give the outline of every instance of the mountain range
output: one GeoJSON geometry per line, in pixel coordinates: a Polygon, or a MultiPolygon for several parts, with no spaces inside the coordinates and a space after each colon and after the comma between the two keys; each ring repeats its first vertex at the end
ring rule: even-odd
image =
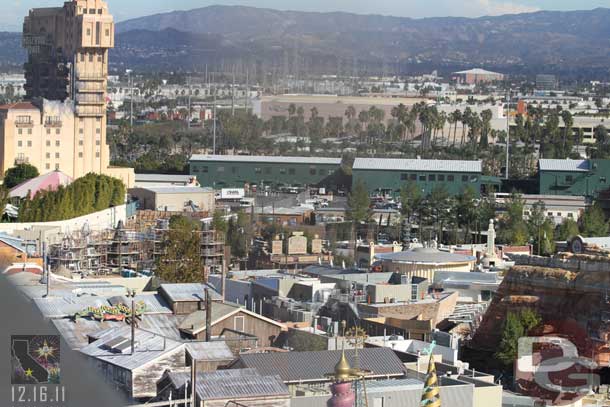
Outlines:
{"type": "MultiPolygon", "coordinates": [[[[436,68],[442,71],[477,66],[509,73],[531,74],[538,72],[554,73],[572,77],[608,76],[610,64],[610,9],[601,8],[585,11],[543,11],[531,13],[475,18],[458,18],[454,17],[417,19],[374,15],[360,15],[340,12],[326,13],[275,10],[241,6],[211,6],[187,11],[177,11],[132,19],[116,24],[116,46],[111,55],[112,64],[159,70],[200,69],[207,65],[213,69],[231,66],[281,74],[301,75],[306,72],[325,73],[405,73],[426,72],[436,68]]],[[[19,53],[7,56],[5,47],[0,47],[0,58],[17,58],[19,53]]]]}

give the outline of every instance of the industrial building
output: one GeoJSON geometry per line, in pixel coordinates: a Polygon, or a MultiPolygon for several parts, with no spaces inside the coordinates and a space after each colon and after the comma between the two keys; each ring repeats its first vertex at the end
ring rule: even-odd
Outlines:
{"type": "Polygon", "coordinates": [[[483,83],[487,83],[495,81],[501,81],[505,78],[503,74],[485,70],[478,68],[468,70],[455,72],[453,74],[454,79],[459,83],[471,84],[483,83]]]}
{"type": "Polygon", "coordinates": [[[539,190],[541,195],[565,195],[584,196],[588,198],[595,198],[600,192],[610,188],[608,181],[610,177],[610,160],[595,159],[579,160],[541,159],[539,162],[539,171],[538,175],[539,185],[539,190]]]}
{"type": "Polygon", "coordinates": [[[157,186],[149,187],[133,188],[129,190],[130,195],[139,201],[139,209],[144,210],[151,210],[181,212],[186,211],[206,212],[213,213],[215,208],[215,202],[214,191],[209,188],[202,188],[195,186],[157,186]]]}
{"type": "Polygon", "coordinates": [[[296,186],[319,185],[332,176],[340,169],[341,158],[299,157],[253,156],[193,155],[190,160],[190,175],[196,176],[201,185],[217,189],[228,187],[242,187],[246,185],[269,186],[296,186]]]}
{"type": "Polygon", "coordinates": [[[424,195],[428,194],[437,187],[442,186],[452,195],[460,194],[468,187],[472,188],[475,193],[479,194],[484,186],[498,186],[500,181],[492,177],[483,177],[482,172],[482,161],[444,160],[400,159],[356,158],[352,172],[352,186],[362,181],[370,192],[385,193],[392,194],[396,193],[409,182],[416,183],[424,195]]]}

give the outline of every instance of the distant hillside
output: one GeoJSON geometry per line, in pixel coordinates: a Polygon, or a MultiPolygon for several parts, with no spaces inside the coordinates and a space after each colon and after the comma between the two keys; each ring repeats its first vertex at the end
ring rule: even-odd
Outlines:
{"type": "Polygon", "coordinates": [[[222,57],[226,57],[220,50],[224,42],[250,51],[251,56],[261,58],[282,54],[291,64],[297,54],[306,65],[316,69],[315,57],[328,58],[339,59],[350,68],[355,58],[359,63],[376,65],[391,64],[395,65],[432,64],[458,66],[475,65],[523,70],[529,68],[560,72],[576,72],[581,69],[606,71],[610,63],[610,9],[598,9],[586,11],[555,12],[551,11],[471,19],[465,18],[435,18],[417,19],[343,13],[317,13],[273,10],[238,6],[212,6],[188,11],[177,11],[130,20],[117,24],[117,32],[126,35],[133,30],[159,31],[168,29],[217,36],[217,49],[222,57]]]}
{"type": "MultiPolygon", "coordinates": [[[[188,11],[178,11],[133,19],[117,24],[116,48],[111,51],[111,67],[122,69],[126,66],[142,69],[159,70],[202,69],[206,64],[212,69],[225,69],[232,65],[259,78],[262,72],[276,76],[290,74],[301,77],[304,73],[420,73],[438,69],[443,73],[463,68],[478,66],[506,73],[534,74],[540,72],[560,74],[564,77],[610,78],[610,9],[598,9],[587,11],[555,12],[551,11],[471,19],[467,18],[436,18],[416,19],[388,16],[284,11],[238,6],[211,6],[188,11]]],[[[0,64],[22,64],[25,55],[20,46],[19,33],[0,33],[0,64]]]]}

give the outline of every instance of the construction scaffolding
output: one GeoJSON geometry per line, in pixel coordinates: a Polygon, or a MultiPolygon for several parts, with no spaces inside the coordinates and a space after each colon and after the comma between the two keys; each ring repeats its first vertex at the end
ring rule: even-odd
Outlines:
{"type": "MultiPolygon", "coordinates": [[[[79,231],[65,233],[59,243],[49,245],[48,256],[49,265],[54,272],[66,276],[77,274],[84,276],[91,276],[113,274],[120,274],[126,277],[134,276],[140,273],[151,275],[157,263],[166,253],[166,245],[170,229],[169,220],[162,218],[151,224],[151,222],[134,224],[135,228],[128,228],[120,221],[116,228],[93,233],[86,227],[79,231]]],[[[207,276],[208,272],[220,272],[224,265],[225,245],[223,235],[204,223],[201,230],[193,232],[199,234],[200,246],[200,256],[207,276]]]]}

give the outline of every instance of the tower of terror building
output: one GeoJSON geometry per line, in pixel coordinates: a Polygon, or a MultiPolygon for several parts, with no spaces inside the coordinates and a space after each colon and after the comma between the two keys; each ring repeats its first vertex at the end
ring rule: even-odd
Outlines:
{"type": "Polygon", "coordinates": [[[134,183],[133,169],[110,167],[109,147],[106,143],[106,97],[109,49],[114,46],[114,21],[104,0],[72,0],[64,3],[63,7],[31,9],[24,21],[23,30],[23,45],[28,54],[25,70],[26,82],[25,88],[28,102],[0,106],[0,135],[1,139],[0,164],[2,173],[15,164],[26,162],[37,167],[41,174],[57,169],[75,178],[91,172],[105,174],[122,179],[128,187],[134,183]]]}

